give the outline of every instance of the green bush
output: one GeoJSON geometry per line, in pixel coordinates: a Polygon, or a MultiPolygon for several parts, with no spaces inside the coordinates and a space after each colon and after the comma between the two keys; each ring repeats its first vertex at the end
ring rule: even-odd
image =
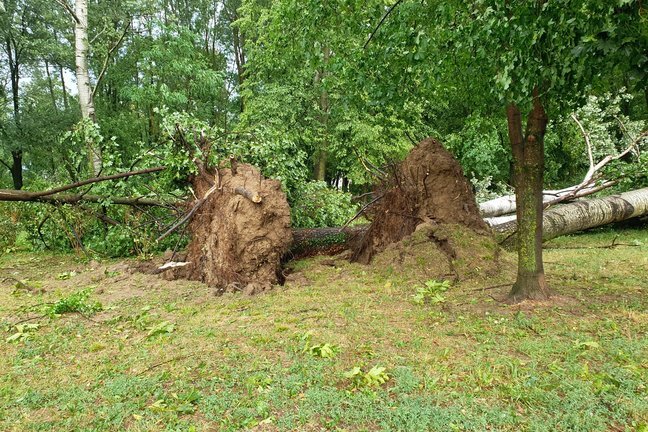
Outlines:
{"type": "Polygon", "coordinates": [[[305,184],[294,192],[294,198],[291,206],[292,220],[293,226],[306,228],[336,226],[342,225],[355,215],[357,211],[357,205],[352,203],[351,198],[351,194],[329,188],[325,182],[319,181],[312,181],[305,184]]]}

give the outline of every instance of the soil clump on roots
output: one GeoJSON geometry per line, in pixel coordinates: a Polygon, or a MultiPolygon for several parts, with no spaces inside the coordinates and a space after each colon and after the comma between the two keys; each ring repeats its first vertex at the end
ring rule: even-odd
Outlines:
{"type": "Polygon", "coordinates": [[[352,260],[366,265],[373,261],[375,267],[386,267],[401,272],[415,271],[429,278],[460,279],[469,278],[475,273],[492,273],[497,272],[499,249],[488,227],[480,215],[470,183],[466,179],[458,162],[438,141],[429,138],[420,142],[400,164],[393,166],[388,180],[376,189],[376,195],[383,197],[368,211],[372,222],[368,230],[357,242],[353,250],[352,260]]]}
{"type": "Polygon", "coordinates": [[[184,278],[203,282],[217,289],[214,293],[241,291],[247,294],[255,294],[269,289],[274,285],[284,282],[281,270],[281,258],[291,245],[293,239],[290,224],[290,208],[279,181],[264,178],[258,169],[248,164],[236,164],[231,168],[222,168],[203,171],[191,180],[196,197],[207,197],[188,225],[191,240],[187,248],[186,266],[167,271],[165,276],[173,279],[184,278]]]}

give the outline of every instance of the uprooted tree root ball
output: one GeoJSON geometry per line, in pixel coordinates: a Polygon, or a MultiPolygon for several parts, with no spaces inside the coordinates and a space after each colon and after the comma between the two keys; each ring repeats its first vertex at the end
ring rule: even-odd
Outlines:
{"type": "Polygon", "coordinates": [[[167,271],[165,277],[190,279],[200,281],[216,288],[216,294],[232,291],[242,291],[248,294],[262,292],[283,281],[281,270],[281,258],[293,242],[290,226],[290,208],[279,181],[264,178],[258,169],[248,164],[234,164],[232,168],[205,170],[191,181],[197,198],[206,199],[189,224],[188,228],[191,238],[187,251],[187,266],[167,271]]]}
{"type": "Polygon", "coordinates": [[[429,138],[419,143],[401,164],[394,167],[387,182],[377,189],[376,194],[383,197],[370,209],[371,226],[355,245],[352,260],[368,265],[374,257],[376,264],[389,266],[396,265],[404,271],[418,267],[425,268],[429,277],[462,279],[470,276],[475,269],[495,271],[498,259],[498,247],[487,226],[480,215],[471,186],[464,176],[460,165],[448,151],[436,140],[429,138]]]}

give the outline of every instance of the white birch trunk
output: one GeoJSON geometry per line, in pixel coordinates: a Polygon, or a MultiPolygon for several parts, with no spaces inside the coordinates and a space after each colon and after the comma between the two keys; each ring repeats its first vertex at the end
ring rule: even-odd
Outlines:
{"type": "MultiPolygon", "coordinates": [[[[76,74],[80,107],[83,119],[89,119],[93,122],[96,121],[88,68],[88,5],[87,0],[75,0],[75,52],[76,74]]],[[[102,165],[101,149],[94,143],[90,142],[88,145],[89,158],[93,178],[100,172],[102,165]]]]}
{"type": "MultiPolygon", "coordinates": [[[[516,212],[515,195],[505,195],[479,204],[480,213],[489,224],[493,225],[505,221],[504,219],[500,220],[496,217],[516,212]]],[[[583,197],[592,194],[615,184],[615,182],[608,181],[598,185],[593,185],[586,187],[582,187],[581,184],[558,190],[547,190],[543,192],[543,201],[546,206],[554,202],[561,201],[567,196],[572,195],[568,198],[573,199],[583,197]]]]}
{"type": "MultiPolygon", "coordinates": [[[[648,188],[644,188],[606,197],[582,200],[553,207],[543,213],[543,240],[548,240],[559,236],[637,217],[648,215],[648,188]]],[[[496,231],[505,234],[511,234],[516,230],[517,224],[515,220],[492,226],[496,231]]]]}

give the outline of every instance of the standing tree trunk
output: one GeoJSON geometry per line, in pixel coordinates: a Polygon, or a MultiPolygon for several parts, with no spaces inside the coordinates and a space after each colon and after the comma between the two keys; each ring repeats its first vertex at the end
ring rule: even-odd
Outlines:
{"type": "Polygon", "coordinates": [[[45,66],[48,86],[49,91],[52,103],[54,110],[58,110],[58,108],[56,102],[56,98],[53,83],[50,71],[50,66],[48,61],[46,58],[45,62],[45,66]]]}
{"type": "Polygon", "coordinates": [[[514,163],[514,171],[516,190],[516,211],[518,223],[517,239],[518,265],[517,279],[509,295],[512,301],[519,301],[525,299],[547,299],[549,295],[544,273],[542,257],[543,180],[544,164],[544,136],[548,120],[536,88],[533,97],[533,107],[527,118],[526,131],[523,135],[520,109],[514,104],[510,104],[507,109],[508,128],[514,163]]]}
{"type": "Polygon", "coordinates": [[[327,74],[326,69],[327,69],[330,55],[330,50],[327,46],[323,46],[323,64],[321,69],[317,71],[315,78],[315,84],[322,86],[321,90],[319,104],[319,119],[322,130],[322,139],[319,144],[319,148],[315,150],[314,161],[314,179],[320,181],[325,181],[326,176],[327,154],[329,142],[328,129],[328,125],[330,106],[329,96],[323,81],[327,74]]]}
{"type": "Polygon", "coordinates": [[[12,150],[11,153],[12,157],[12,161],[11,172],[14,189],[21,190],[23,186],[23,176],[22,165],[23,151],[20,149],[16,150],[12,150]]]}
{"type": "MultiPolygon", "coordinates": [[[[6,50],[9,64],[12,95],[14,123],[16,128],[16,132],[14,139],[20,141],[22,138],[22,134],[20,114],[19,95],[20,67],[21,62],[20,57],[20,53],[22,50],[17,47],[15,39],[7,35],[6,42],[6,50]]],[[[23,188],[23,180],[22,161],[23,157],[22,142],[18,142],[17,146],[11,151],[12,159],[12,163],[10,169],[14,189],[19,190],[23,188]]]]}
{"type": "MultiPolygon", "coordinates": [[[[87,0],[76,0],[75,5],[75,52],[76,74],[80,107],[83,120],[88,119],[95,123],[96,120],[88,69],[88,5],[87,0]]],[[[101,171],[102,163],[101,150],[97,144],[92,142],[88,142],[88,148],[90,167],[93,178],[101,171]]]]}

